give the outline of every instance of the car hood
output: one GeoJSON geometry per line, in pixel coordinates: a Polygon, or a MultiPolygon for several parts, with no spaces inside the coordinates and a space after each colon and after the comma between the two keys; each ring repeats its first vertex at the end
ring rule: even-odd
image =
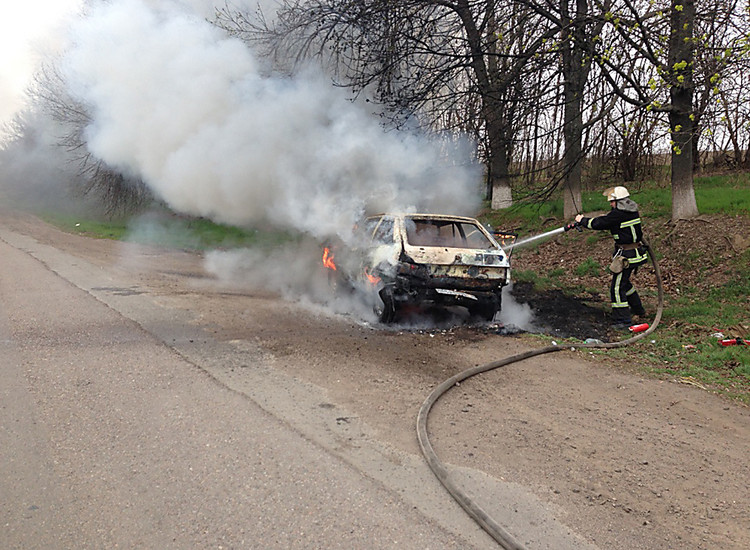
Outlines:
{"type": "Polygon", "coordinates": [[[509,267],[509,262],[507,254],[501,249],[471,249],[440,247],[416,247],[404,246],[404,252],[416,263],[424,264],[447,265],[459,265],[491,267],[509,267]]]}

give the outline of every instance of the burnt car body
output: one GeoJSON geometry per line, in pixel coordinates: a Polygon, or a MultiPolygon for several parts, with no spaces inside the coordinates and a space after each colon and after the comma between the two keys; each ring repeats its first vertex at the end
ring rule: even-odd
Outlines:
{"type": "Polygon", "coordinates": [[[364,283],[373,290],[374,311],[382,323],[393,322],[399,309],[407,305],[463,306],[475,317],[490,321],[500,309],[502,288],[510,282],[510,262],[509,257],[490,232],[475,219],[461,216],[430,214],[381,214],[367,218],[362,226],[365,241],[360,272],[364,283]]]}

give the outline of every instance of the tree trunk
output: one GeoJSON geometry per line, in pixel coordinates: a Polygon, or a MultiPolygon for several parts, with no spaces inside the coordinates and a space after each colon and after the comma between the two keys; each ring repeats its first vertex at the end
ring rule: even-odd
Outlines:
{"type": "MultiPolygon", "coordinates": [[[[492,127],[488,129],[491,156],[489,158],[489,170],[490,184],[492,189],[491,206],[492,210],[510,208],[513,203],[510,181],[509,170],[509,161],[507,153],[508,149],[505,135],[502,128],[492,127]]],[[[503,121],[494,122],[492,126],[502,126],[503,121]]]]}
{"type": "MultiPolygon", "coordinates": [[[[471,66],[475,75],[482,99],[482,105],[481,112],[487,133],[489,186],[492,191],[491,205],[493,209],[498,208],[507,208],[512,206],[512,201],[509,172],[509,162],[505,123],[503,116],[503,105],[499,97],[501,91],[499,85],[493,81],[492,76],[483,52],[482,37],[473,19],[469,0],[459,0],[454,8],[462,21],[466,33],[471,55],[471,66]]],[[[487,7],[494,12],[494,1],[488,0],[487,7]]]]}
{"type": "Polygon", "coordinates": [[[694,124],[693,105],[694,83],[693,85],[694,53],[692,36],[695,17],[695,0],[672,0],[671,29],[668,58],[671,75],[669,123],[672,140],[671,162],[672,210],[672,219],[676,220],[696,217],[698,213],[693,181],[693,156],[694,124]]]}
{"type": "MultiPolygon", "coordinates": [[[[485,117],[488,139],[488,164],[491,205],[492,210],[510,208],[513,203],[510,178],[510,162],[507,121],[503,114],[507,107],[498,100],[490,100],[488,96],[483,102],[488,105],[485,117]]],[[[498,60],[496,35],[498,31],[496,17],[496,0],[486,0],[486,11],[488,18],[486,30],[488,56],[486,65],[489,86],[494,86],[501,78],[498,60]]],[[[496,90],[497,96],[502,95],[496,90]]]]}
{"type": "Polygon", "coordinates": [[[722,103],[724,116],[726,120],[727,128],[727,132],[732,145],[734,156],[735,166],[741,169],[745,169],[743,152],[739,142],[738,133],[734,123],[734,118],[729,110],[726,94],[723,90],[720,90],[720,95],[722,103]]]}
{"type": "Polygon", "coordinates": [[[561,13],[564,26],[562,33],[563,37],[562,60],[564,107],[564,122],[563,131],[565,148],[563,155],[564,208],[563,214],[566,219],[572,218],[582,210],[581,182],[582,174],[582,142],[583,126],[582,107],[583,93],[590,64],[584,61],[583,52],[583,45],[586,40],[584,22],[588,9],[587,0],[576,0],[576,10],[575,17],[571,19],[568,7],[569,0],[561,0],[561,13]]]}
{"type": "Polygon", "coordinates": [[[582,169],[582,151],[581,144],[582,122],[580,107],[580,98],[576,101],[567,101],[565,106],[566,116],[566,124],[564,128],[565,149],[563,157],[564,171],[564,207],[563,214],[565,219],[569,219],[582,212],[582,195],[581,191],[582,169]],[[569,120],[568,116],[573,116],[569,120]]]}
{"type": "MultiPolygon", "coordinates": [[[[669,116],[669,121],[672,132],[672,139],[673,143],[671,156],[672,220],[691,218],[697,216],[698,212],[693,183],[693,150],[692,143],[693,139],[691,121],[689,117],[689,112],[677,112],[673,109],[669,116]],[[674,129],[682,127],[678,132],[674,129]]],[[[690,100],[685,98],[678,98],[673,92],[672,97],[672,106],[677,108],[681,101],[691,106],[690,100]]]]}

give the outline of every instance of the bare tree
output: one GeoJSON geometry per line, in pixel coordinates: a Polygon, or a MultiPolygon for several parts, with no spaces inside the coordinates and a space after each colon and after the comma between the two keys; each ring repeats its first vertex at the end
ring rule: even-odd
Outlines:
{"type": "Polygon", "coordinates": [[[217,22],[231,32],[266,46],[277,60],[287,60],[290,51],[297,62],[312,56],[325,60],[336,73],[337,82],[388,106],[389,120],[397,125],[417,123],[442,131],[467,131],[476,137],[486,168],[493,209],[511,204],[511,180],[519,192],[544,200],[562,185],[566,218],[580,210],[582,172],[589,150],[612,151],[606,140],[617,139],[619,163],[615,172],[630,179],[644,164],[641,153],[651,159],[659,141],[669,145],[674,219],[697,215],[692,177],[703,129],[714,127],[723,108],[723,131],[731,135],[736,158],[740,155],[739,122],[743,93],[730,74],[741,58],[740,46],[747,29],[737,24],[746,19],[737,0],[702,0],[697,10],[695,0],[399,0],[283,0],[273,22],[258,22],[245,14],[222,10],[217,22]],[[663,134],[657,121],[667,119],[663,134]]]}
{"type": "Polygon", "coordinates": [[[93,156],[87,147],[85,136],[85,128],[91,124],[91,116],[88,108],[68,94],[63,79],[53,66],[47,65],[35,78],[34,83],[29,92],[34,103],[43,109],[60,125],[61,131],[58,144],[65,148],[70,155],[71,161],[77,163],[80,182],[76,190],[85,196],[95,196],[103,208],[106,215],[113,216],[135,211],[154,198],[142,179],[128,176],[93,156]]]}
{"type": "Polygon", "coordinates": [[[273,21],[226,9],[219,12],[217,23],[225,29],[247,40],[263,44],[278,61],[285,61],[291,51],[297,61],[310,57],[322,58],[334,72],[338,82],[387,106],[391,123],[413,122],[436,131],[471,131],[482,145],[487,168],[488,188],[494,209],[511,206],[511,159],[520,106],[537,93],[525,84],[557,30],[521,5],[488,0],[363,0],[357,3],[346,0],[283,0],[273,21]]]}
{"type": "MultiPolygon", "coordinates": [[[[744,77],[748,67],[747,52],[741,42],[750,32],[750,21],[747,16],[747,12],[742,13],[743,7],[737,0],[713,0],[696,13],[694,40],[696,44],[693,77],[695,87],[694,108],[694,128],[693,153],[694,171],[700,170],[700,145],[702,140],[712,144],[711,136],[722,129],[734,136],[733,144],[738,145],[736,131],[742,127],[729,121],[729,103],[745,103],[746,99],[741,91],[744,87],[737,88],[736,82],[744,77]]],[[[741,156],[734,156],[741,163],[741,156]]]]}
{"type": "Polygon", "coordinates": [[[651,78],[642,78],[643,74],[633,75],[623,70],[622,57],[599,54],[595,58],[602,68],[602,74],[624,101],[653,113],[666,113],[669,126],[669,136],[673,219],[689,218],[698,215],[693,182],[694,159],[697,149],[700,124],[707,125],[708,121],[702,120],[712,97],[718,93],[720,79],[736,65],[744,33],[735,31],[716,34],[716,28],[710,30],[709,22],[724,21],[724,27],[731,21],[744,18],[737,3],[732,0],[705,0],[697,11],[695,0],[672,0],[662,5],[656,2],[635,2],[624,0],[617,4],[618,10],[605,13],[606,24],[623,40],[619,50],[623,55],[641,60],[645,66],[650,66],[651,78]],[[711,62],[716,60],[717,52],[724,52],[721,63],[711,62]],[[702,59],[704,68],[702,73],[696,69],[702,59]],[[721,35],[723,43],[716,42],[721,35]]]}
{"type": "Polygon", "coordinates": [[[670,107],[668,114],[671,138],[672,198],[672,219],[678,219],[696,217],[698,212],[693,183],[695,124],[695,115],[693,111],[693,102],[695,90],[693,78],[695,51],[693,32],[695,21],[695,0],[672,0],[670,19],[670,32],[668,52],[670,107]]]}
{"type": "MultiPolygon", "coordinates": [[[[603,25],[601,20],[591,19],[589,0],[560,0],[559,6],[562,41],[561,50],[561,69],[563,77],[563,92],[565,104],[563,126],[565,149],[563,161],[564,173],[564,218],[571,218],[581,211],[582,200],[581,193],[581,182],[584,152],[582,146],[584,128],[583,111],[584,94],[592,66],[591,52],[595,41],[600,35],[603,25]]],[[[610,0],[606,0],[603,9],[608,9],[610,0]]]]}
{"type": "Polygon", "coordinates": [[[745,59],[745,64],[731,74],[725,76],[722,80],[722,85],[718,92],[719,98],[715,105],[718,121],[714,121],[713,128],[708,133],[708,140],[712,146],[713,151],[719,157],[711,159],[715,164],[721,163],[722,167],[733,169],[750,169],[750,106],[747,101],[746,90],[750,89],[750,63],[745,59]]]}

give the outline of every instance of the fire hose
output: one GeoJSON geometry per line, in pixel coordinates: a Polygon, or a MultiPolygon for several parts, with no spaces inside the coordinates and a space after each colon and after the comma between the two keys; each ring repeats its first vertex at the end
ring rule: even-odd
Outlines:
{"type": "MultiPolygon", "coordinates": [[[[438,457],[430,442],[428,434],[428,415],[439,399],[452,388],[463,381],[476,375],[513,364],[530,358],[549,353],[580,348],[599,348],[608,349],[624,347],[644,338],[655,330],[661,319],[663,311],[663,284],[658,263],[648,241],[642,240],[654,269],[658,294],[657,310],[653,321],[648,328],[624,340],[608,343],[586,343],[566,345],[552,345],[518,354],[468,369],[446,380],[434,389],[421,406],[417,416],[417,437],[422,452],[431,470],[449,493],[466,512],[505,550],[521,550],[525,548],[512,535],[473,500],[452,478],[448,469],[438,457]]],[[[572,226],[566,226],[524,241],[525,242],[569,230],[572,226]]]]}

